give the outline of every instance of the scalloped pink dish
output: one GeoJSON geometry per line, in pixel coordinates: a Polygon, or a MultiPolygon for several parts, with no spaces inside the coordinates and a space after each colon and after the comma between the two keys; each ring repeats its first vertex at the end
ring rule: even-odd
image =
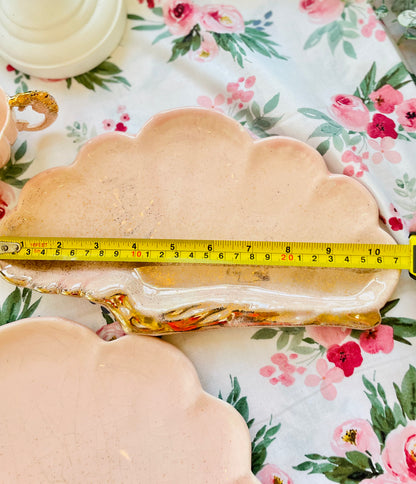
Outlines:
{"type": "Polygon", "coordinates": [[[247,427],[242,417],[232,406],[205,393],[201,388],[195,369],[187,358],[173,346],[156,338],[133,335],[126,336],[111,342],[105,342],[89,329],[74,322],[57,318],[32,318],[3,326],[0,330],[0,367],[2,394],[0,401],[1,428],[0,449],[0,481],[5,483],[38,484],[42,482],[102,483],[231,484],[259,484],[250,469],[251,444],[247,427]]]}
{"type": "MultiPolygon", "coordinates": [[[[119,133],[108,133],[91,140],[85,145],[72,165],[48,170],[35,177],[23,188],[17,208],[0,222],[0,233],[4,235],[222,239],[386,243],[396,243],[379,225],[378,207],[373,197],[360,183],[346,176],[330,174],[322,157],[312,147],[294,139],[279,137],[255,140],[234,120],[214,111],[195,108],[186,108],[155,115],[135,137],[119,133]]],[[[218,326],[275,325],[291,326],[311,324],[371,328],[380,321],[379,309],[385,304],[398,282],[399,272],[390,270],[323,269],[172,265],[168,266],[79,263],[9,263],[2,261],[1,268],[2,275],[13,283],[45,292],[82,296],[108,307],[126,330],[152,334],[160,334],[218,326]]]]}

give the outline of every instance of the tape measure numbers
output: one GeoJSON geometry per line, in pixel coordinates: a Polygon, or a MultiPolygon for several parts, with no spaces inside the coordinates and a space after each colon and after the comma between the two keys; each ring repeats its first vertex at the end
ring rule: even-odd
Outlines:
{"type": "Polygon", "coordinates": [[[44,260],[105,262],[174,263],[192,263],[246,265],[349,268],[408,270],[412,276],[416,278],[416,233],[410,236],[409,245],[330,243],[207,240],[159,239],[91,238],[25,237],[0,237],[0,259],[11,260],[44,260]]]}

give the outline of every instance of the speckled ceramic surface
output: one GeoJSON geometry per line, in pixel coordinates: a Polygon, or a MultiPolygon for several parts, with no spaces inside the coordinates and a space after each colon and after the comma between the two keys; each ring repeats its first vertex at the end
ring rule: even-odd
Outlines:
{"type": "MultiPolygon", "coordinates": [[[[0,233],[5,235],[38,236],[137,237],[345,242],[395,243],[391,236],[380,228],[376,201],[363,186],[349,177],[330,174],[321,156],[312,147],[291,138],[277,137],[255,140],[235,121],[215,111],[189,108],[162,113],[151,119],[136,137],[115,133],[98,136],[85,145],[72,165],[44,171],[28,182],[21,194],[18,206],[0,223],[0,233]]],[[[85,263],[2,263],[1,272],[10,282],[46,292],[83,296],[107,306],[128,331],[160,334],[219,325],[302,325],[316,324],[370,328],[379,322],[379,311],[397,285],[398,271],[207,266],[122,265],[85,263]]]]}
{"type": "Polygon", "coordinates": [[[37,484],[41,482],[102,483],[133,483],[254,484],[259,482],[250,471],[250,441],[247,427],[243,419],[232,406],[203,392],[193,365],[181,352],[169,344],[154,338],[130,335],[111,342],[104,342],[88,328],[64,319],[54,318],[33,318],[10,324],[0,329],[0,378],[3,396],[0,400],[0,482],[19,484],[37,484]]]}

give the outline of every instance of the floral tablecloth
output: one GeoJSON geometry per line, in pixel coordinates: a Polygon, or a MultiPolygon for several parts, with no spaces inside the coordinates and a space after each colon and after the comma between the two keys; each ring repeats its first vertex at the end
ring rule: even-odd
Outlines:
{"type": "MultiPolygon", "coordinates": [[[[175,107],[201,106],[227,113],[258,136],[289,135],[309,143],[323,155],[330,170],[356,178],[370,190],[379,202],[381,221],[398,242],[406,243],[410,229],[416,224],[416,87],[394,44],[366,2],[344,0],[228,0],[227,5],[198,1],[169,0],[165,2],[128,0],[128,18],[123,39],[110,58],[91,71],[77,77],[55,81],[31,77],[2,62],[0,66],[0,84],[9,95],[29,89],[48,90],[61,106],[57,122],[44,132],[20,133],[8,164],[0,170],[0,217],[7,216],[25,182],[43,169],[71,164],[81,146],[94,135],[116,130],[135,135],[152,115],[175,107]]],[[[168,341],[182,350],[194,362],[205,390],[230,402],[245,418],[252,434],[252,468],[262,483],[372,482],[390,484],[416,481],[416,282],[403,273],[397,291],[382,311],[382,324],[370,332],[317,328],[301,329],[224,329],[167,337],[168,341]]],[[[119,334],[107,311],[82,299],[34,293],[14,287],[0,279],[0,325],[27,316],[60,316],[84,323],[106,338],[119,334]]]]}

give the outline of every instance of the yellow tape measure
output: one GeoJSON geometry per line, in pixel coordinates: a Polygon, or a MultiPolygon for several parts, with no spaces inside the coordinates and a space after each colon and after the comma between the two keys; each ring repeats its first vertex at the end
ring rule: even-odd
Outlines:
{"type": "Polygon", "coordinates": [[[416,277],[416,234],[410,236],[408,245],[334,243],[325,243],[211,240],[159,239],[91,238],[25,237],[0,237],[0,258],[10,260],[41,260],[106,262],[163,263],[192,263],[215,264],[311,267],[361,268],[366,269],[404,269],[409,271],[412,277],[416,277]]]}

